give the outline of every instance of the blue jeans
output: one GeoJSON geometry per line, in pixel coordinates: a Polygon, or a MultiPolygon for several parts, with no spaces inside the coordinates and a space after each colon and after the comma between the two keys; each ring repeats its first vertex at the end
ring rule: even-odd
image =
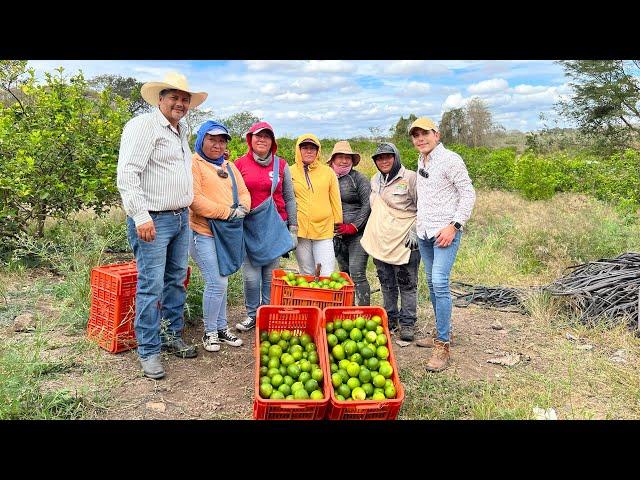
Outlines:
{"type": "Polygon", "coordinates": [[[274,259],[272,263],[264,266],[254,266],[250,261],[248,257],[246,257],[242,267],[243,275],[243,284],[246,312],[249,317],[255,319],[257,308],[262,305],[266,305],[270,304],[270,296],[272,280],[272,270],[279,268],[280,258],[274,259]]]}
{"type": "Polygon", "coordinates": [[[190,253],[202,272],[205,284],[202,303],[203,309],[205,333],[213,332],[227,328],[227,315],[226,317],[228,277],[220,275],[214,238],[194,232],[190,248],[190,253]]]}
{"type": "Polygon", "coordinates": [[[450,342],[450,337],[452,302],[449,281],[450,274],[460,243],[462,232],[458,231],[450,246],[443,248],[435,245],[436,238],[426,239],[418,239],[418,245],[424,265],[430,294],[430,298],[435,314],[437,334],[437,339],[444,342],[450,342]]]}
{"type": "Polygon", "coordinates": [[[175,215],[170,211],[151,215],[156,231],[156,239],[150,243],[139,239],[133,219],[127,217],[127,234],[137,262],[137,280],[135,318],[134,325],[140,359],[144,359],[151,355],[161,353],[161,318],[168,322],[165,335],[180,337],[184,326],[184,305],[186,298],[186,290],[184,286],[188,265],[188,251],[190,230],[189,225],[189,212],[186,208],[182,213],[175,215]]]}

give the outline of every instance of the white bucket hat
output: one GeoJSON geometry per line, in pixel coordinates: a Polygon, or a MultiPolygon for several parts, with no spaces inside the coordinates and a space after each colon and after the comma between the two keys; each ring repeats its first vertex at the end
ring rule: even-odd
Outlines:
{"type": "Polygon", "coordinates": [[[174,89],[184,91],[191,94],[190,108],[194,108],[203,103],[206,99],[208,94],[204,92],[195,92],[190,90],[186,76],[176,72],[170,72],[165,75],[163,82],[149,82],[144,84],[141,88],[141,95],[146,102],[154,106],[157,106],[159,102],[159,93],[165,89],[174,89]]]}

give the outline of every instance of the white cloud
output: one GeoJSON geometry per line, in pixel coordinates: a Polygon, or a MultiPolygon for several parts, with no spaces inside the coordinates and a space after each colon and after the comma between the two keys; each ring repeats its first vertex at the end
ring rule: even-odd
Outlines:
{"type": "Polygon", "coordinates": [[[321,77],[317,78],[313,77],[301,77],[292,82],[290,86],[294,90],[301,93],[311,93],[335,89],[339,87],[347,86],[351,82],[345,77],[334,76],[332,77],[321,77]]]}
{"type": "Polygon", "coordinates": [[[307,100],[309,98],[309,94],[300,94],[292,92],[288,92],[281,94],[274,97],[275,100],[291,102],[299,102],[307,100]]]}
{"type": "Polygon", "coordinates": [[[268,83],[261,87],[260,88],[260,93],[262,93],[268,95],[272,95],[277,93],[281,90],[276,84],[272,83],[268,83]]]}
{"type": "Polygon", "coordinates": [[[249,71],[286,71],[297,70],[301,68],[301,62],[293,60],[249,60],[245,62],[249,71]]]}
{"type": "Polygon", "coordinates": [[[534,93],[538,93],[547,89],[549,87],[541,86],[535,86],[524,84],[520,84],[522,85],[518,85],[513,89],[514,93],[527,95],[530,94],[534,93]]]}
{"type": "Polygon", "coordinates": [[[431,91],[431,85],[428,83],[414,81],[410,81],[406,86],[400,88],[398,92],[398,96],[404,96],[402,97],[411,96],[409,97],[423,96],[429,94],[431,91]]]}
{"type": "Polygon", "coordinates": [[[456,93],[447,97],[442,106],[442,112],[450,110],[456,108],[463,108],[466,104],[468,99],[465,99],[460,93],[456,93]]]}
{"type": "Polygon", "coordinates": [[[356,68],[354,65],[346,61],[340,60],[332,60],[324,61],[312,60],[305,64],[303,69],[305,72],[322,73],[352,73],[356,68]]]}
{"type": "Polygon", "coordinates": [[[384,73],[391,75],[409,75],[413,74],[434,75],[445,75],[451,73],[448,67],[442,64],[421,60],[403,60],[392,62],[383,68],[384,73]]]}
{"type": "Polygon", "coordinates": [[[505,80],[500,78],[498,79],[494,79],[482,81],[478,83],[470,85],[467,89],[470,93],[475,95],[492,93],[502,91],[508,89],[508,82],[505,80]]]}

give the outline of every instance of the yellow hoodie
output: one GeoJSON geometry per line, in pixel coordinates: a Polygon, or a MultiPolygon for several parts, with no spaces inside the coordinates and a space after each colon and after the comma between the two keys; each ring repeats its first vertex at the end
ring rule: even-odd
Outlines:
{"type": "Polygon", "coordinates": [[[338,181],[335,173],[330,167],[320,162],[321,154],[320,142],[315,135],[307,133],[298,137],[295,148],[295,164],[291,169],[291,173],[297,205],[298,227],[298,237],[314,240],[329,239],[334,237],[334,224],[343,222],[342,206],[338,181]],[[303,140],[310,138],[319,146],[318,155],[315,161],[308,166],[308,181],[304,169],[300,148],[300,144],[303,140]]]}

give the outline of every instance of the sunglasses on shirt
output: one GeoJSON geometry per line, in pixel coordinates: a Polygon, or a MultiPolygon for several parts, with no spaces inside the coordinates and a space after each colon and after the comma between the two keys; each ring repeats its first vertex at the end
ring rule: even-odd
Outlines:
{"type": "Polygon", "coordinates": [[[418,172],[422,177],[427,178],[429,177],[429,173],[424,168],[420,168],[418,171],[418,172]]]}

